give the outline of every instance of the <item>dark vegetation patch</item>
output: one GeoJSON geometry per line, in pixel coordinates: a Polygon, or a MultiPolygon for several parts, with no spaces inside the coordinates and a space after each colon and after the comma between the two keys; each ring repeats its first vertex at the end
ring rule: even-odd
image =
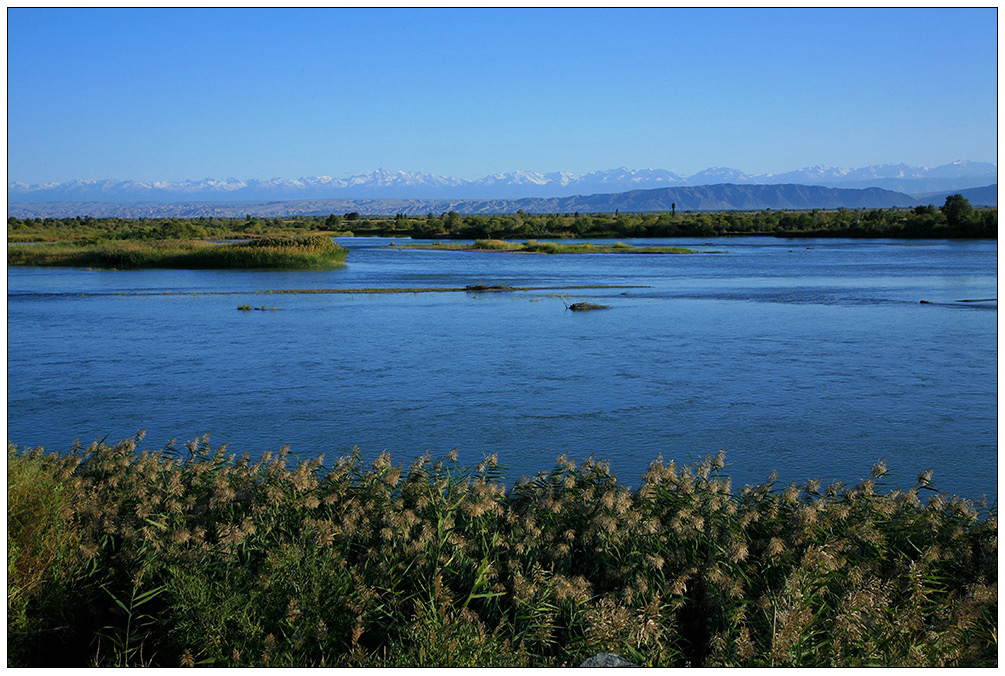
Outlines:
{"type": "Polygon", "coordinates": [[[515,290],[514,288],[508,285],[492,285],[477,284],[473,285],[469,285],[465,287],[465,291],[472,292],[510,292],[515,290]]]}
{"type": "Polygon", "coordinates": [[[567,306],[567,309],[574,311],[589,311],[606,309],[610,309],[611,306],[597,304],[589,302],[578,302],[567,306]]]}
{"type": "Polygon", "coordinates": [[[438,250],[453,251],[473,251],[515,253],[561,254],[689,254],[698,252],[690,249],[679,247],[637,247],[619,242],[612,245],[598,245],[588,242],[580,244],[563,244],[555,242],[540,242],[534,239],[524,243],[508,242],[497,240],[477,240],[471,244],[457,244],[445,243],[406,245],[399,246],[400,249],[438,250]]]}

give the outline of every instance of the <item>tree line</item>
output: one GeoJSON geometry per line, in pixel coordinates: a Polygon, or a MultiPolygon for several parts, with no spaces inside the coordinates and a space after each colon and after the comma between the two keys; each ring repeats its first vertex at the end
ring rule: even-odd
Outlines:
{"type": "Polygon", "coordinates": [[[833,237],[934,238],[997,238],[997,208],[973,208],[963,196],[950,195],[939,209],[932,204],[911,209],[853,209],[786,211],[777,210],[657,213],[587,213],[539,214],[520,211],[511,214],[463,215],[455,211],[423,216],[364,216],[357,212],[309,216],[224,218],[220,217],[175,218],[96,218],[92,217],[8,219],[8,241],[143,239],[242,238],[268,234],[299,235],[325,233],[336,235],[382,236],[445,239],[703,237],[753,235],[833,237]]]}

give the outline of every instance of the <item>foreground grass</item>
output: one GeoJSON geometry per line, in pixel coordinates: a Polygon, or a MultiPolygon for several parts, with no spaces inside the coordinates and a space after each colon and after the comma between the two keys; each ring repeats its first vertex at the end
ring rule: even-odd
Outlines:
{"type": "Polygon", "coordinates": [[[699,252],[690,249],[679,247],[637,247],[620,242],[610,245],[595,245],[589,242],[578,244],[561,244],[553,242],[541,242],[534,240],[522,243],[493,239],[480,239],[470,244],[460,244],[440,243],[432,245],[405,245],[398,248],[458,251],[487,251],[513,253],[574,254],[690,254],[699,252]]]}
{"type": "Polygon", "coordinates": [[[930,489],[930,473],[923,473],[912,491],[877,492],[887,469],[880,463],[860,486],[775,486],[772,481],[732,493],[719,456],[682,468],[656,460],[636,491],[620,485],[605,464],[589,461],[578,467],[563,457],[553,470],[507,488],[492,457],[471,470],[423,456],[406,469],[384,454],[366,465],[357,453],[326,466],[322,458],[292,464],[285,450],[252,463],[198,440],[182,451],[136,452],[138,439],[113,445],[101,444],[59,455],[8,448],[8,664],[19,666],[157,665],[268,666],[550,666],[576,663],[598,652],[615,652],[640,664],[667,666],[997,666],[997,520],[994,511],[979,515],[969,502],[936,494],[924,503],[918,495],[930,489]]]}
{"type": "Polygon", "coordinates": [[[46,242],[29,244],[8,243],[8,265],[33,266],[62,266],[135,269],[142,268],[215,269],[237,268],[250,269],[297,269],[330,267],[344,264],[348,251],[325,236],[307,236],[303,237],[262,237],[245,242],[220,244],[201,240],[109,240],[93,243],[46,242]]]}

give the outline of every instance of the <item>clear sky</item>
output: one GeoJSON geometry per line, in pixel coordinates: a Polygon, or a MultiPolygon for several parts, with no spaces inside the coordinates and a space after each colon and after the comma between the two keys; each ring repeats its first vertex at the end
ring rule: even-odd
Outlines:
{"type": "Polygon", "coordinates": [[[377,169],[422,171],[469,179],[515,170],[584,172],[620,167],[669,169],[686,175],[713,166],[729,166],[749,173],[780,172],[817,164],[851,167],[890,163],[933,166],[958,160],[997,161],[997,9],[666,9],[8,9],[8,180],[31,183],[102,178],[153,180],[345,176],[377,169]]]}

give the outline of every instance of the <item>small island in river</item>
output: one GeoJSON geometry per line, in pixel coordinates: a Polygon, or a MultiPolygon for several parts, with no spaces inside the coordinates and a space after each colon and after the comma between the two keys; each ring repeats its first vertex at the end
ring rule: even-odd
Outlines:
{"type": "Polygon", "coordinates": [[[410,249],[518,253],[555,254],[691,254],[699,252],[687,248],[661,246],[645,247],[638,247],[620,242],[610,245],[595,245],[590,242],[571,244],[561,244],[553,242],[540,242],[536,240],[530,240],[526,242],[512,242],[495,239],[480,239],[468,244],[438,242],[434,244],[414,245],[390,245],[402,249],[410,249]]]}
{"type": "Polygon", "coordinates": [[[66,241],[8,244],[8,266],[62,266],[128,269],[154,268],[195,269],[305,269],[336,267],[344,264],[348,250],[333,241],[331,237],[320,235],[300,236],[262,236],[243,242],[224,243],[193,239],[140,239],[88,241],[66,241]]]}

